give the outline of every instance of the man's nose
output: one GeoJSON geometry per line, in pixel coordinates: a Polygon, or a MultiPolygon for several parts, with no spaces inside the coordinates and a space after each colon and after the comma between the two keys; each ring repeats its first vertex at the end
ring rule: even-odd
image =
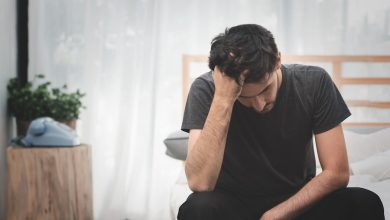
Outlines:
{"type": "Polygon", "coordinates": [[[265,107],[266,103],[264,99],[260,97],[256,98],[253,108],[254,107],[257,111],[261,112],[259,111],[263,111],[264,107],[265,107]]]}

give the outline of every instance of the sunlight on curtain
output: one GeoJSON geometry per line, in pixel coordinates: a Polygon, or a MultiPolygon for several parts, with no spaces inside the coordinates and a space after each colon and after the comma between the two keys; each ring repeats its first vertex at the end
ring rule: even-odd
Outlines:
{"type": "Polygon", "coordinates": [[[171,188],[181,168],[182,163],[166,156],[162,141],[170,133],[180,128],[182,115],[181,78],[181,54],[208,54],[211,39],[227,27],[243,23],[258,23],[271,30],[274,34],[282,54],[387,54],[390,48],[390,2],[385,0],[372,0],[369,5],[365,0],[277,0],[216,0],[210,1],[188,0],[172,0],[168,1],[146,0],[138,1],[126,0],[108,1],[70,0],[66,1],[30,0],[30,76],[43,73],[56,85],[68,84],[70,90],[78,88],[87,93],[85,100],[86,109],[81,116],[78,128],[84,142],[92,144],[94,208],[95,218],[100,220],[115,219],[173,219],[169,212],[169,197],[171,188]]]}
{"type": "Polygon", "coordinates": [[[30,75],[43,73],[58,86],[68,82],[70,90],[78,88],[87,93],[85,100],[86,110],[82,113],[79,130],[83,141],[92,145],[93,171],[94,212],[96,219],[144,219],[150,195],[151,177],[153,161],[153,151],[156,72],[155,60],[157,50],[156,41],[156,17],[154,1],[145,1],[135,4],[131,1],[73,1],[32,1],[30,9],[30,32],[31,56],[30,75]]]}

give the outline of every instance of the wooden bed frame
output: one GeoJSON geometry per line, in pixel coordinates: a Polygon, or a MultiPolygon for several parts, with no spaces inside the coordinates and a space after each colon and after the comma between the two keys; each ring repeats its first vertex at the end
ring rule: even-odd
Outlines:
{"type": "MultiPolygon", "coordinates": [[[[327,63],[332,65],[332,77],[336,85],[340,88],[345,85],[390,85],[390,70],[389,73],[389,77],[342,77],[342,63],[390,63],[390,56],[353,56],[315,55],[282,55],[282,63],[327,63]]],[[[191,83],[190,76],[190,63],[203,63],[207,64],[209,58],[205,55],[183,55],[182,59],[183,69],[183,106],[184,106],[191,83]]],[[[368,100],[346,100],[349,107],[362,107],[388,109],[390,112],[390,101],[386,102],[376,102],[368,100]]],[[[364,126],[379,127],[390,126],[390,122],[346,122],[342,125],[347,127],[364,126]]]]}

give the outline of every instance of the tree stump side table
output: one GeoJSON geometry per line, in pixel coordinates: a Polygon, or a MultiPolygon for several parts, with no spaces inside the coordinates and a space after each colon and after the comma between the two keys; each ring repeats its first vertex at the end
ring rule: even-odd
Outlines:
{"type": "Polygon", "coordinates": [[[8,178],[7,209],[7,220],[77,220],[93,220],[92,195],[91,152],[89,145],[83,144],[79,146],[66,148],[32,148],[8,147],[7,152],[8,178]]]}

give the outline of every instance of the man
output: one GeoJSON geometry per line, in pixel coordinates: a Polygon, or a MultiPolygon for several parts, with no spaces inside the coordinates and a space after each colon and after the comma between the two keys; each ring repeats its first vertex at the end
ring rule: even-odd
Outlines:
{"type": "Polygon", "coordinates": [[[179,209],[178,220],[239,219],[384,219],[383,206],[378,196],[372,192],[359,188],[346,188],[349,178],[349,167],[341,122],[350,116],[350,112],[333,82],[327,73],[319,67],[299,65],[281,65],[281,57],[271,33],[259,25],[249,24],[232,27],[213,39],[209,59],[209,66],[212,71],[197,78],[192,85],[188,97],[182,126],[182,130],[189,132],[188,152],[185,169],[189,187],[193,192],[179,209]],[[315,163],[312,139],[314,133],[319,159],[323,170],[319,175],[315,176],[315,163]]]}

